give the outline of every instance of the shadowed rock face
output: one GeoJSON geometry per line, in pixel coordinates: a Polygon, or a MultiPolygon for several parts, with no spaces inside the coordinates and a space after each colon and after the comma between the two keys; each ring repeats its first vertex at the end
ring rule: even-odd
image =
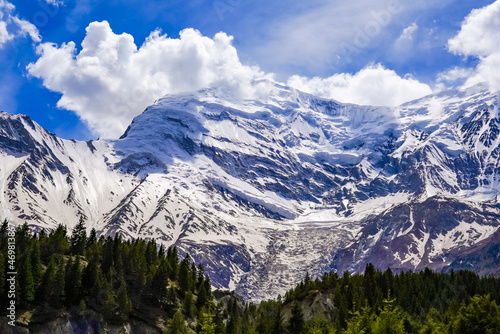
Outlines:
{"type": "MultiPolygon", "coordinates": [[[[394,270],[420,270],[427,267],[437,270],[447,270],[455,268],[470,269],[481,263],[472,263],[474,259],[467,255],[471,250],[479,261],[480,256],[475,252],[486,253],[491,249],[498,246],[498,222],[500,218],[499,204],[484,203],[479,206],[439,197],[432,197],[422,202],[403,204],[394,207],[381,214],[366,220],[366,224],[361,231],[357,241],[347,248],[340,250],[333,266],[343,270],[363,271],[367,263],[371,263],[380,268],[390,267],[394,270]],[[465,259],[469,259],[469,268],[464,263],[465,259]]],[[[483,272],[494,273],[498,272],[498,262],[494,265],[494,258],[489,258],[488,264],[489,268],[479,267],[483,272]]]]}
{"type": "Polygon", "coordinates": [[[468,91],[452,91],[410,102],[394,109],[344,104],[319,98],[275,84],[263,100],[242,100],[213,88],[190,94],[167,96],[148,108],[134,120],[120,139],[82,142],[57,138],[25,116],[0,113],[0,209],[3,216],[19,224],[26,222],[36,230],[53,228],[58,224],[73,226],[81,215],[102,235],[153,238],[167,246],[175,245],[204,265],[215,287],[235,289],[249,300],[264,299],[282,293],[302,279],[306,272],[315,275],[327,270],[362,271],[368,261],[383,269],[389,266],[396,270],[431,268],[442,270],[457,268],[477,269],[482,273],[498,274],[498,218],[500,211],[496,198],[500,188],[500,126],[497,97],[480,86],[468,91]]]}

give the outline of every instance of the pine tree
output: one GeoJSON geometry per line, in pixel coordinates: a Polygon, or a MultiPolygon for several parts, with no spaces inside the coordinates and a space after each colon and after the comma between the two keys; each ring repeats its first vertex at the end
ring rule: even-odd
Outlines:
{"type": "Polygon", "coordinates": [[[348,322],[347,325],[346,334],[367,334],[371,333],[371,329],[373,325],[373,317],[370,309],[368,306],[361,309],[361,311],[356,311],[348,322]]]}
{"type": "Polygon", "coordinates": [[[66,288],[65,287],[66,302],[67,306],[75,306],[79,305],[82,297],[82,269],[79,257],[77,257],[74,259],[70,257],[67,263],[66,270],[66,282],[65,280],[66,288]]]}
{"type": "Polygon", "coordinates": [[[20,294],[21,301],[23,306],[29,306],[35,299],[35,282],[33,276],[31,262],[31,251],[29,248],[22,257],[20,262],[19,273],[19,284],[21,289],[20,294]]]}
{"type": "Polygon", "coordinates": [[[156,243],[154,239],[147,243],[145,254],[146,259],[146,263],[148,267],[152,266],[156,261],[158,257],[156,245],[156,243]]]}
{"type": "Polygon", "coordinates": [[[283,323],[282,311],[283,307],[282,303],[279,300],[278,302],[278,306],[277,306],[273,321],[273,327],[274,333],[281,333],[285,331],[285,329],[283,323]]]}
{"type": "Polygon", "coordinates": [[[38,239],[37,238],[33,238],[32,243],[32,247],[31,256],[30,258],[33,276],[35,286],[38,286],[40,284],[42,277],[42,265],[41,258],[40,243],[38,239]]]}
{"type": "Polygon", "coordinates": [[[500,307],[495,302],[491,300],[489,295],[485,296],[476,296],[472,297],[470,304],[460,308],[457,316],[453,323],[453,333],[467,334],[486,333],[500,333],[500,307]]]}
{"type": "Polygon", "coordinates": [[[374,265],[370,263],[369,262],[366,266],[364,274],[364,288],[365,296],[367,300],[370,307],[373,307],[375,303],[376,284],[375,277],[376,271],[374,265]]]}
{"type": "Polygon", "coordinates": [[[162,262],[154,274],[151,283],[151,295],[154,300],[159,304],[163,303],[167,296],[168,272],[168,262],[163,260],[162,262]]]}
{"type": "Polygon", "coordinates": [[[187,291],[185,295],[183,303],[184,314],[185,314],[187,318],[191,318],[192,319],[196,314],[196,306],[194,301],[193,294],[191,291],[187,291]]]}
{"type": "Polygon", "coordinates": [[[304,317],[302,305],[298,302],[294,302],[292,306],[291,313],[292,314],[290,319],[289,326],[289,332],[292,334],[300,334],[304,333],[305,326],[305,322],[304,317]]]}
{"type": "Polygon", "coordinates": [[[83,255],[84,250],[87,243],[87,239],[86,228],[84,222],[83,216],[80,216],[80,219],[76,226],[73,229],[73,230],[70,242],[70,249],[72,254],[77,255],[83,255]]]}
{"type": "Polygon", "coordinates": [[[92,228],[90,232],[88,239],[87,237],[87,242],[86,246],[89,247],[95,243],[97,242],[97,234],[95,228],[92,228]]]}
{"type": "Polygon", "coordinates": [[[50,254],[67,254],[69,250],[69,243],[67,237],[67,228],[62,225],[58,225],[58,227],[50,233],[48,238],[51,246],[50,254]]]}
{"type": "Polygon", "coordinates": [[[169,328],[168,333],[171,334],[186,334],[188,333],[188,329],[186,325],[184,317],[181,311],[179,309],[174,315],[172,319],[169,322],[169,328]]]}
{"type": "Polygon", "coordinates": [[[215,332],[216,333],[225,333],[225,328],[224,313],[224,309],[223,305],[219,304],[215,306],[214,314],[215,332]]]}
{"type": "Polygon", "coordinates": [[[123,321],[127,320],[129,315],[132,310],[132,303],[128,295],[126,284],[124,280],[122,278],[120,286],[117,293],[117,302],[119,310],[120,317],[122,321],[123,321]]]}
{"type": "MultiPolygon", "coordinates": [[[[5,295],[5,289],[6,277],[5,262],[5,258],[3,252],[0,252],[0,296],[4,297],[5,295]]],[[[0,305],[0,306],[4,306],[2,305],[0,305]]]]}
{"type": "Polygon", "coordinates": [[[180,264],[179,275],[179,287],[182,297],[188,291],[189,291],[192,284],[191,280],[190,269],[190,264],[189,257],[186,253],[186,257],[182,260],[180,264]]]}
{"type": "Polygon", "coordinates": [[[394,306],[395,299],[390,299],[390,295],[388,298],[384,300],[384,306],[379,315],[374,322],[372,332],[375,334],[397,334],[404,333],[404,324],[405,314],[398,306],[394,306]]]}
{"type": "Polygon", "coordinates": [[[174,246],[173,248],[168,247],[167,254],[167,259],[169,263],[169,266],[172,270],[169,276],[170,280],[176,281],[178,277],[179,269],[179,261],[177,247],[174,246]]]}
{"type": "Polygon", "coordinates": [[[211,288],[209,284],[208,287],[204,280],[200,287],[198,291],[198,295],[196,303],[198,309],[201,309],[210,299],[210,290],[211,288]]]}
{"type": "Polygon", "coordinates": [[[53,285],[53,289],[54,307],[61,308],[63,307],[66,298],[65,291],[65,277],[66,273],[63,258],[59,258],[58,268],[57,272],[55,276],[55,280],[53,285]]]}
{"type": "Polygon", "coordinates": [[[216,334],[216,325],[214,321],[213,320],[214,316],[212,308],[215,306],[212,304],[203,307],[200,312],[199,323],[200,330],[199,333],[202,334],[216,334]]]}
{"type": "Polygon", "coordinates": [[[41,284],[39,290],[42,297],[41,299],[46,303],[57,309],[62,308],[64,303],[65,293],[65,272],[63,262],[61,256],[55,253],[51,258],[48,266],[46,270],[41,284]]]}

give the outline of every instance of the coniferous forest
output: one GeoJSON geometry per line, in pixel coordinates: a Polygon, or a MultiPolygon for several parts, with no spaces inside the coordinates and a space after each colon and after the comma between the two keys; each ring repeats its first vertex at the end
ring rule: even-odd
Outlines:
{"type": "MultiPolygon", "coordinates": [[[[306,275],[302,282],[283,296],[256,304],[246,303],[234,293],[223,291],[212,291],[209,279],[202,266],[196,265],[187,254],[179,254],[176,247],[165,249],[153,240],[122,240],[119,236],[98,238],[95,229],[87,235],[84,223],[82,219],[71,232],[61,225],[49,232],[33,233],[26,224],[15,230],[17,275],[15,294],[17,327],[35,328],[60,318],[67,318],[78,324],[79,319],[95,319],[86,323],[94,333],[107,333],[107,326],[120,325],[133,321],[144,323],[159,333],[260,333],[320,334],[327,333],[454,333],[489,334],[500,333],[500,278],[482,277],[470,271],[451,272],[446,274],[430,271],[393,273],[390,269],[379,271],[372,264],[367,265],[364,274],[326,273],[316,279],[306,275]]],[[[2,319],[7,313],[8,225],[5,220],[0,229],[0,267],[5,269],[0,272],[0,297],[2,319]]]]}

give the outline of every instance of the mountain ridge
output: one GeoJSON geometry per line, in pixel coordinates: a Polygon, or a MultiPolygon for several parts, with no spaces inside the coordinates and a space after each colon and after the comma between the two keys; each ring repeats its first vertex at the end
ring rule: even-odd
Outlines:
{"type": "Polygon", "coordinates": [[[497,203],[500,149],[498,96],[480,85],[465,91],[456,90],[428,96],[394,108],[353,105],[316,97],[281,85],[272,85],[268,94],[261,95],[259,100],[245,99],[217,88],[191,93],[170,95],[158,100],[135,119],[119,139],[82,142],[60,139],[24,116],[0,114],[0,167],[2,216],[18,223],[28,222],[33,229],[49,229],[60,223],[73,226],[81,214],[102,236],[119,233],[123,236],[153,238],[167,246],[175,245],[205,265],[214,286],[236,290],[249,300],[260,300],[283,291],[302,279],[306,272],[318,274],[326,270],[360,270],[369,262],[402,269],[422,269],[426,264],[443,271],[457,265],[461,254],[488,240],[494,245],[500,211],[497,203]],[[440,228],[436,212],[450,220],[440,228]],[[433,213],[426,209],[427,205],[437,207],[433,213]]]}

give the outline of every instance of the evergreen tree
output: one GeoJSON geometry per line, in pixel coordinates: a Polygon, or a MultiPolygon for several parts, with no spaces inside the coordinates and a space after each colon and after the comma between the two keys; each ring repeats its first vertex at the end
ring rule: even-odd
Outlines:
{"type": "Polygon", "coordinates": [[[86,246],[89,247],[95,243],[97,242],[97,234],[95,228],[92,228],[90,232],[88,239],[87,237],[87,242],[86,246]]]}
{"type": "Polygon", "coordinates": [[[151,286],[151,294],[156,303],[160,304],[164,302],[167,296],[168,272],[168,262],[163,260],[159,267],[154,274],[152,279],[151,286]]]}
{"type": "Polygon", "coordinates": [[[376,271],[374,265],[370,263],[369,262],[366,266],[364,274],[364,288],[365,296],[367,300],[370,307],[373,307],[375,302],[376,283],[375,278],[376,271]]]}
{"type": "Polygon", "coordinates": [[[171,268],[170,279],[174,281],[176,281],[178,277],[179,269],[179,261],[177,247],[174,246],[173,248],[168,248],[167,253],[167,259],[169,263],[169,267],[171,268]]]}
{"type": "Polygon", "coordinates": [[[66,302],[68,306],[75,306],[79,305],[82,297],[82,288],[83,290],[82,281],[82,267],[80,263],[80,258],[76,257],[74,260],[71,256],[67,262],[66,269],[66,282],[65,280],[66,287],[65,292],[66,298],[66,302]]]}
{"type": "Polygon", "coordinates": [[[490,300],[490,295],[485,296],[476,296],[472,297],[470,304],[466,306],[461,307],[455,320],[452,327],[454,333],[467,334],[476,334],[483,333],[487,334],[492,333],[500,333],[500,309],[495,302],[490,300]]]}
{"type": "Polygon", "coordinates": [[[19,271],[19,284],[21,289],[20,294],[22,305],[26,307],[30,305],[35,299],[35,282],[33,276],[31,262],[31,252],[29,248],[22,257],[20,262],[19,271]]]}
{"type": "Polygon", "coordinates": [[[169,322],[169,328],[168,333],[171,334],[186,334],[188,333],[188,329],[186,325],[184,317],[181,311],[179,309],[174,315],[172,319],[169,322]]]}
{"type": "Polygon", "coordinates": [[[183,303],[184,314],[185,314],[187,318],[193,318],[196,314],[196,305],[194,301],[193,294],[190,290],[185,295],[183,303]]]}
{"type": "Polygon", "coordinates": [[[291,309],[291,316],[289,324],[289,332],[292,334],[304,334],[305,324],[303,310],[302,305],[298,302],[294,302],[291,309]]]}
{"type": "Polygon", "coordinates": [[[67,236],[67,228],[62,225],[58,225],[58,227],[50,233],[48,238],[50,245],[49,252],[49,256],[53,254],[61,254],[61,255],[69,253],[69,244],[67,236]]]}
{"type": "Polygon", "coordinates": [[[123,321],[127,320],[129,315],[132,311],[133,307],[132,308],[132,303],[128,295],[126,284],[124,280],[122,278],[120,286],[117,293],[117,302],[119,310],[120,319],[123,321]]]}
{"type": "Polygon", "coordinates": [[[45,272],[42,283],[40,287],[40,294],[43,295],[43,301],[48,304],[57,309],[62,308],[64,304],[65,292],[65,282],[64,278],[65,272],[63,262],[61,257],[57,253],[51,257],[48,267],[45,272]]]}
{"type": "Polygon", "coordinates": [[[84,222],[83,215],[79,217],[81,218],[77,224],[73,229],[72,234],[70,241],[70,249],[72,254],[77,255],[83,255],[83,253],[87,243],[87,239],[86,228],[84,222]]]}
{"type": "Polygon", "coordinates": [[[42,277],[42,266],[41,257],[40,244],[39,239],[35,238],[32,240],[31,255],[30,259],[32,271],[35,286],[37,286],[40,284],[42,277]]]}
{"type": "Polygon", "coordinates": [[[186,254],[185,258],[181,261],[179,271],[179,281],[178,279],[179,287],[182,297],[188,291],[189,291],[192,284],[191,280],[192,278],[190,274],[190,264],[189,255],[186,254]]]}
{"type": "Polygon", "coordinates": [[[215,306],[214,314],[215,332],[215,333],[219,333],[221,334],[225,333],[225,329],[224,314],[224,307],[220,304],[219,304],[215,306]]]}
{"type": "MultiPolygon", "coordinates": [[[[241,318],[237,315],[235,314],[231,316],[230,317],[226,327],[226,334],[241,334],[241,318]]],[[[281,331],[277,331],[274,333],[281,333],[281,331]]]]}
{"type": "Polygon", "coordinates": [[[404,333],[404,322],[405,316],[403,312],[399,307],[394,305],[395,300],[388,298],[384,300],[384,306],[379,315],[374,322],[372,330],[373,334],[399,334],[404,333]]]}
{"type": "MultiPolygon", "coordinates": [[[[3,252],[0,252],[0,296],[4,297],[5,295],[5,289],[6,277],[5,262],[5,258],[3,252]]],[[[1,302],[0,305],[1,306],[3,306],[1,302]]]]}
{"type": "Polygon", "coordinates": [[[364,307],[360,311],[356,311],[348,322],[347,325],[346,334],[368,334],[372,333],[371,329],[373,325],[373,316],[369,307],[364,307]]]}
{"type": "Polygon", "coordinates": [[[212,309],[213,305],[207,305],[202,308],[200,312],[199,322],[200,334],[216,334],[216,327],[217,327],[214,321],[213,322],[214,315],[212,309]]]}
{"type": "Polygon", "coordinates": [[[211,287],[209,283],[207,285],[207,281],[203,281],[198,291],[198,297],[196,303],[198,309],[201,309],[211,298],[210,293],[211,287]]]}

